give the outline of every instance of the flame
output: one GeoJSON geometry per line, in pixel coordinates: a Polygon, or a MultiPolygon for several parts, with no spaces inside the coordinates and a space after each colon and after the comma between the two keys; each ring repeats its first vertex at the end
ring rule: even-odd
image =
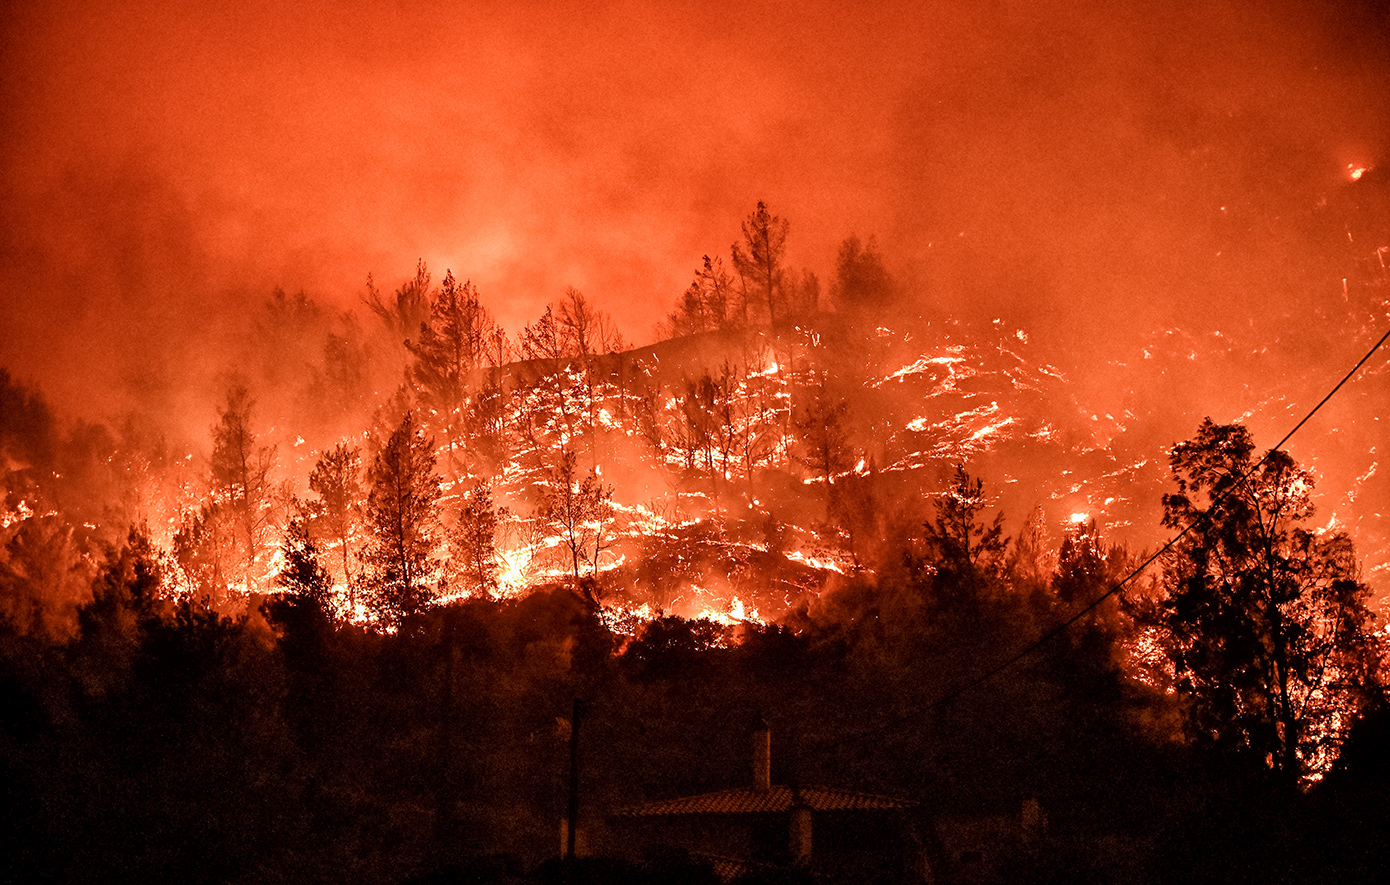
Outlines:
{"type": "MultiPolygon", "coordinates": [[[[766,622],[756,608],[750,608],[737,596],[733,596],[723,610],[707,606],[699,611],[693,619],[698,620],[706,620],[732,627],[750,623],[762,624],[766,622]]],[[[702,594],[707,592],[703,588],[693,587],[691,588],[702,594]]]]}
{"type": "Polygon", "coordinates": [[[879,387],[893,380],[902,381],[909,376],[923,374],[932,371],[933,367],[944,366],[950,374],[954,375],[956,366],[965,362],[962,346],[953,346],[946,349],[951,355],[946,356],[922,357],[910,364],[902,367],[874,383],[873,387],[879,387]]]}
{"type": "Polygon", "coordinates": [[[518,549],[498,551],[499,568],[498,579],[499,588],[504,594],[509,595],[519,592],[526,587],[530,563],[532,558],[530,551],[518,549]]]}
{"type": "Polygon", "coordinates": [[[30,508],[25,500],[21,499],[18,503],[13,511],[8,511],[0,516],[0,528],[8,528],[12,525],[28,519],[34,515],[34,511],[30,508]]]}
{"type": "Polygon", "coordinates": [[[840,564],[829,558],[808,555],[798,549],[787,554],[788,559],[811,567],[816,569],[833,571],[844,575],[845,569],[840,564]]]}

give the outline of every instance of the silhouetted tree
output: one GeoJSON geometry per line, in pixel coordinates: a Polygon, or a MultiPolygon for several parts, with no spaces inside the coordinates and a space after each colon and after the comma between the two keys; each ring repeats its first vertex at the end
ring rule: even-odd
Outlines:
{"type": "Polygon", "coordinates": [[[192,594],[216,603],[225,601],[236,561],[235,525],[224,505],[215,501],[199,506],[198,510],[181,514],[179,526],[172,540],[172,552],[186,587],[192,594]]]}
{"type": "Polygon", "coordinates": [[[1165,558],[1162,586],[1166,594],[1154,614],[1195,736],[1250,755],[1289,782],[1326,765],[1364,699],[1378,691],[1378,667],[1384,650],[1374,633],[1374,615],[1369,611],[1370,588],[1361,582],[1351,539],[1337,531],[1318,533],[1303,527],[1313,514],[1311,476],[1278,449],[1256,463],[1250,434],[1241,424],[1217,425],[1207,418],[1195,437],[1174,447],[1170,461],[1178,492],[1164,496],[1164,524],[1173,529],[1192,528],[1165,558]]]}
{"type": "Polygon", "coordinates": [[[289,594],[297,596],[327,612],[331,611],[332,578],[322,564],[320,551],[310,535],[306,521],[296,516],[288,521],[281,549],[283,561],[275,583],[289,594]]]}
{"type": "Polygon", "coordinates": [[[516,392],[520,416],[525,425],[520,429],[530,445],[537,448],[548,448],[554,416],[559,416],[564,436],[559,445],[567,447],[578,432],[578,422],[584,415],[584,379],[582,374],[571,370],[570,362],[577,356],[572,337],[552,304],[548,305],[541,317],[524,328],[520,340],[523,358],[534,362],[533,375],[529,383],[516,392]]]}
{"type": "Polygon", "coordinates": [[[624,651],[622,661],[625,666],[631,667],[640,678],[649,679],[657,678],[690,679],[708,671],[711,663],[711,650],[726,644],[732,631],[730,627],[705,618],[688,619],[673,615],[656,617],[648,622],[624,651]]]}
{"type": "Polygon", "coordinates": [[[713,497],[717,498],[721,483],[728,479],[737,453],[737,433],[734,425],[733,406],[738,379],[727,361],[717,373],[704,372],[697,378],[684,380],[684,391],[679,401],[677,428],[671,434],[671,438],[683,451],[688,468],[702,470],[711,480],[713,497]]]}
{"type": "Polygon", "coordinates": [[[273,521],[270,473],[275,461],[274,447],[256,445],[257,437],[251,427],[250,415],[254,403],[245,387],[238,385],[228,389],[224,406],[219,409],[219,421],[212,429],[213,449],[210,461],[210,481],[215,501],[222,506],[237,529],[242,564],[240,576],[245,589],[253,589],[261,581],[258,566],[266,545],[266,538],[273,521]]]}
{"type": "Polygon", "coordinates": [[[1082,522],[1074,522],[1068,527],[1057,555],[1056,572],[1052,582],[1053,591],[1058,600],[1066,606],[1089,603],[1093,598],[1103,593],[1124,577],[1127,556],[1123,548],[1104,544],[1093,518],[1082,522]]]}
{"type": "Polygon", "coordinates": [[[375,459],[368,473],[370,487],[365,521],[370,533],[364,559],[370,571],[370,605],[382,622],[393,625],[428,606],[434,596],[430,587],[436,567],[432,557],[436,547],[438,526],[437,505],[440,489],[432,441],[426,439],[415,424],[413,413],[408,412],[375,459]]]}
{"type": "Polygon", "coordinates": [[[466,281],[460,285],[449,271],[431,301],[429,321],[420,326],[418,340],[405,342],[413,357],[409,372],[421,402],[434,415],[434,422],[445,432],[450,475],[457,479],[463,466],[455,450],[466,442],[463,421],[466,399],[479,382],[480,371],[488,364],[489,350],[498,328],[490,313],[480,304],[476,288],[466,281]]]}
{"type": "Polygon", "coordinates": [[[489,475],[500,467],[508,456],[510,437],[508,422],[509,398],[500,373],[490,371],[466,402],[463,424],[469,439],[473,461],[471,467],[485,476],[489,475]]]}
{"type": "Polygon", "coordinates": [[[561,320],[556,317],[553,305],[548,305],[541,317],[524,327],[520,337],[521,354],[524,359],[557,362],[575,355],[561,320]]]}
{"type": "Polygon", "coordinates": [[[848,403],[830,393],[823,380],[814,388],[810,402],[798,409],[792,421],[797,434],[793,457],[815,475],[824,480],[828,486],[834,483],[836,476],[850,469],[855,464],[855,454],[846,425],[848,403]]]}
{"type": "Polygon", "coordinates": [[[327,317],[324,309],[302,290],[292,295],[277,286],[264,304],[256,322],[254,340],[260,361],[259,382],[269,389],[282,389],[291,383],[302,380],[304,366],[313,359],[314,353],[327,328],[327,317]]]}
{"type": "MultiPolygon", "coordinates": [[[[321,454],[309,478],[309,489],[319,496],[315,515],[321,534],[327,541],[330,548],[337,547],[344,585],[352,592],[354,577],[352,568],[354,540],[361,529],[363,494],[360,480],[361,458],[358,449],[342,442],[321,454]]],[[[349,605],[355,605],[355,599],[350,598],[349,605]]]]}
{"type": "Polygon", "coordinates": [[[157,552],[144,527],[132,527],[124,545],[108,554],[92,586],[92,600],[78,610],[78,635],[71,649],[74,675],[81,690],[90,697],[100,697],[120,689],[130,677],[138,649],[154,624],[168,613],[170,606],[164,594],[164,571],[157,552]]]}
{"type": "Polygon", "coordinates": [[[597,462],[596,434],[592,432],[599,428],[599,407],[607,385],[600,359],[625,349],[626,345],[609,315],[593,306],[578,289],[570,287],[559,304],[558,316],[562,332],[579,370],[583,383],[568,385],[571,396],[578,395],[577,409],[583,416],[588,435],[591,461],[597,462]]]}
{"type": "Polygon", "coordinates": [[[20,632],[52,640],[64,637],[73,626],[78,605],[84,600],[92,574],[91,556],[76,540],[74,531],[57,513],[32,514],[25,518],[11,518],[0,521],[0,621],[5,621],[20,632]]]}
{"type": "Polygon", "coordinates": [[[417,333],[422,324],[427,323],[430,312],[430,288],[431,276],[424,261],[420,260],[417,264],[415,276],[397,289],[390,301],[385,300],[369,274],[367,281],[367,293],[364,300],[368,307],[380,320],[389,338],[398,345],[417,333]]]}
{"type": "Polygon", "coordinates": [[[748,320],[747,305],[750,300],[759,299],[767,305],[770,324],[775,324],[782,298],[783,267],[782,263],[789,226],[787,221],[769,213],[764,203],[759,201],[755,210],[742,224],[743,243],[732,245],[733,264],[742,281],[745,295],[742,305],[744,324],[748,320]]]}
{"type": "Polygon", "coordinates": [[[594,307],[578,288],[569,287],[560,302],[556,313],[565,350],[584,365],[588,365],[597,357],[623,349],[625,345],[621,335],[608,314],[594,307]]]}
{"type": "Polygon", "coordinates": [[[969,476],[963,465],[958,465],[950,487],[935,503],[935,518],[925,523],[925,540],[930,561],[948,585],[957,585],[975,595],[980,591],[982,582],[997,576],[1003,565],[1007,542],[1002,535],[1002,512],[990,523],[976,522],[977,518],[986,506],[982,481],[969,476]]]}
{"type": "MultiPolygon", "coordinates": [[[[0,367],[0,454],[6,455],[5,476],[7,483],[21,478],[15,474],[29,474],[32,479],[33,471],[46,472],[53,464],[59,444],[58,427],[51,410],[42,394],[14,381],[7,370],[0,367]]],[[[12,506],[14,502],[5,500],[5,506],[12,506]]]]}
{"type": "Polygon", "coordinates": [[[563,548],[569,555],[573,580],[578,585],[586,570],[596,578],[601,555],[611,544],[607,529],[613,517],[612,487],[603,484],[593,468],[581,480],[576,471],[576,456],[572,451],[564,449],[549,478],[549,486],[540,508],[540,516],[559,534],[563,548]]]}
{"type": "Polygon", "coordinates": [[[321,555],[304,519],[296,517],[289,521],[282,543],[282,566],[275,583],[285,592],[269,596],[260,608],[275,632],[279,646],[291,671],[298,677],[290,715],[301,723],[307,734],[329,725],[320,706],[322,683],[332,680],[331,666],[327,656],[335,626],[332,580],[321,561],[321,555]]]}
{"type": "Polygon", "coordinates": [[[327,331],[323,338],[321,368],[315,383],[310,388],[309,399],[323,408],[325,417],[340,420],[356,416],[370,391],[368,380],[369,353],[359,322],[354,314],[345,312],[339,316],[337,331],[327,331]]]}
{"type": "Polygon", "coordinates": [[[721,259],[706,255],[692,282],[680,298],[675,309],[669,316],[662,333],[669,338],[729,328],[735,325],[735,313],[736,296],[733,280],[725,270],[721,259]]]}
{"type": "Polygon", "coordinates": [[[1040,602],[1049,590],[1057,569],[1058,554],[1047,525],[1043,509],[1040,505],[1034,507],[1015,537],[1007,561],[1008,577],[1015,588],[1040,602]]]}
{"type": "Polygon", "coordinates": [[[879,554],[887,533],[887,522],[892,510],[890,502],[885,499],[883,479],[871,463],[864,474],[849,472],[828,488],[827,515],[835,528],[843,532],[848,551],[857,567],[872,563],[879,554]]]}
{"type": "Polygon", "coordinates": [[[784,386],[776,359],[761,336],[746,343],[740,358],[742,380],[740,394],[734,401],[735,425],[738,429],[737,440],[738,457],[742,464],[751,492],[756,470],[777,458],[779,452],[785,454],[784,428],[789,410],[780,397],[784,386]]]}
{"type": "Polygon", "coordinates": [[[858,237],[850,236],[841,244],[837,258],[834,298],[839,306],[849,311],[858,312],[881,310],[891,303],[894,293],[893,281],[884,266],[872,236],[865,245],[858,237]]]}
{"type": "Polygon", "coordinates": [[[465,497],[459,513],[457,524],[450,537],[450,544],[455,573],[471,594],[489,596],[497,591],[499,564],[496,538],[500,515],[493,502],[490,485],[480,481],[465,497]]]}

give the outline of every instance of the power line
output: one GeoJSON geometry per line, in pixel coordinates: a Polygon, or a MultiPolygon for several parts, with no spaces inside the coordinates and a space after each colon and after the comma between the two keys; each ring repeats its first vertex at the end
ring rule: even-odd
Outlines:
{"type": "Polygon", "coordinates": [[[1361,368],[1390,337],[1390,329],[1384,334],[1334,387],[1272,448],[1223,492],[1210,502],[1207,510],[1122,579],[1084,607],[1015,654],[981,675],[965,683],[927,704],[875,727],[822,746],[818,752],[826,752],[889,731],[949,702],[992,679],[1064,632],[1124,587],[1198,526],[1209,519],[1223,502],[1296,434],[1361,368]]]}

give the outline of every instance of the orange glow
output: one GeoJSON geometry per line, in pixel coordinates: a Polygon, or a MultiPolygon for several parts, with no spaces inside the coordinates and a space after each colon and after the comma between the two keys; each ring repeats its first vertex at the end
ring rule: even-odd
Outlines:
{"type": "MultiPolygon", "coordinates": [[[[471,281],[512,338],[570,285],[585,291],[635,345],[650,344],[703,254],[727,259],[744,214],[763,198],[790,223],[782,287],[807,286],[818,317],[738,353],[731,428],[773,427],[741,465],[731,449],[694,455],[669,444],[642,462],[631,376],[603,388],[585,429],[555,412],[495,480],[507,507],[497,592],[506,597],[563,577],[557,538],[533,527],[537,468],[549,445],[585,449],[597,473],[618,485],[613,548],[596,556],[595,574],[629,579],[650,539],[708,521],[744,532],[718,542],[731,561],[769,551],[756,527],[771,516],[812,524],[796,507],[823,510],[849,483],[934,470],[949,460],[986,460],[1013,518],[1042,499],[1055,526],[1079,500],[1097,501],[1140,546],[1154,541],[1156,520],[1138,501],[1163,471],[1153,454],[1188,432],[1187,414],[1225,411],[1269,422],[1341,353],[1289,345],[1313,332],[1352,341],[1335,322],[1379,316],[1388,233],[1375,223],[1386,122],[1384,53],[1350,49],[1280,10],[1259,30],[1193,10],[1175,12],[1161,36],[1139,21],[1046,2],[988,22],[967,5],[887,2],[867,11],[829,3],[746,11],[662,2],[518,10],[505,4],[385,11],[363,0],[305,7],[253,1],[231,12],[204,5],[28,4],[13,16],[0,91],[7,113],[1,160],[0,366],[40,384],[65,418],[140,422],[167,447],[159,479],[140,479],[128,508],[167,550],[183,517],[198,510],[212,401],[235,373],[257,390],[284,495],[303,495],[313,450],[345,436],[359,443],[400,382],[410,327],[384,332],[362,304],[368,273],[387,295],[418,260],[471,281]],[[805,470],[794,458],[807,371],[830,354],[855,375],[846,388],[857,448],[832,470],[805,470]],[[900,292],[865,324],[863,340],[838,353],[848,321],[836,252],[848,235],[875,237],[900,292]],[[349,409],[321,416],[325,331],[375,354],[349,409]],[[311,335],[291,341],[262,308],[274,286],[304,292],[322,314],[311,335]],[[1308,318],[1307,298],[1339,290],[1347,316],[1308,318]],[[761,470],[806,496],[793,507],[754,481],[761,470]],[[1018,53],[1046,32],[1046,51],[1018,53]]],[[[1390,550],[1386,494],[1364,458],[1377,433],[1342,425],[1319,465],[1355,489],[1346,524],[1390,550]]],[[[776,565],[848,575],[852,558],[808,528],[794,531],[776,565]]],[[[770,614],[784,604],[699,574],[668,590],[689,596],[697,585],[770,614]]],[[[679,426],[686,394],[658,384],[652,421],[679,426]]],[[[503,423],[516,431],[522,405],[509,401],[503,423]]],[[[573,370],[555,383],[585,383],[573,370]]]]}

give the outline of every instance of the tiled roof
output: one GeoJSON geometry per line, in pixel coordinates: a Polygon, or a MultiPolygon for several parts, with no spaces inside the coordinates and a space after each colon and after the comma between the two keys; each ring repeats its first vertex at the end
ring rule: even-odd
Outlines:
{"type": "Polygon", "coordinates": [[[746,788],[728,790],[643,804],[618,812],[622,816],[642,817],[703,814],[745,814],[786,812],[796,803],[799,794],[800,802],[815,811],[879,811],[911,808],[914,803],[893,798],[828,787],[808,786],[797,789],[786,786],[773,786],[765,790],[746,788]]]}

